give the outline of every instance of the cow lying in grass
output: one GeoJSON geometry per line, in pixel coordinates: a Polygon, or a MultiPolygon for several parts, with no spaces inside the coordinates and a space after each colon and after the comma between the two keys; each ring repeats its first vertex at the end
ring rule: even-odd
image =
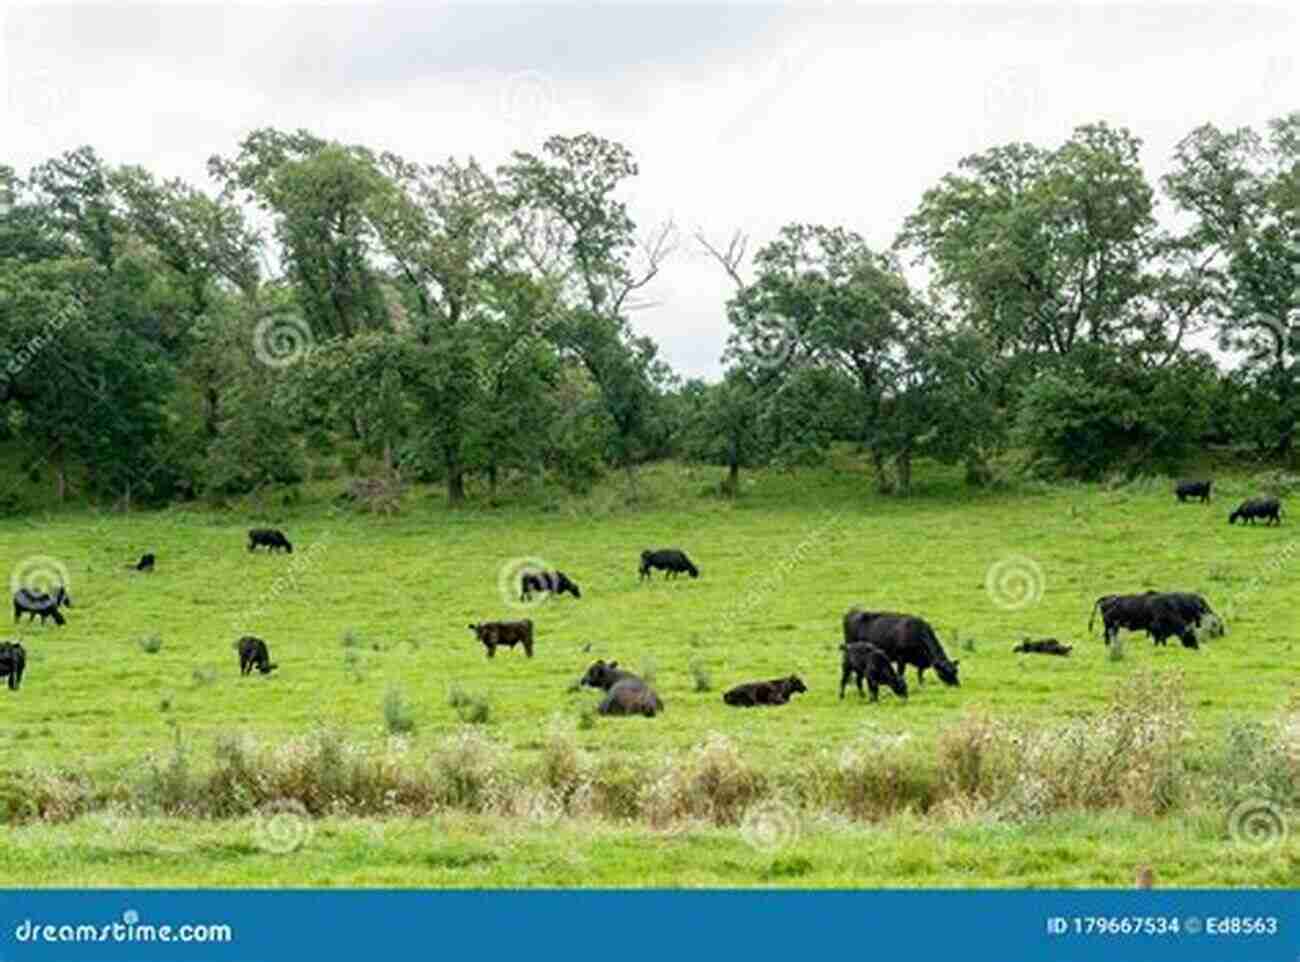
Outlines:
{"type": "Polygon", "coordinates": [[[518,621],[490,622],[469,625],[468,627],[485,646],[489,658],[494,657],[496,646],[512,647],[521,643],[528,658],[533,657],[533,622],[528,619],[518,621]]]}
{"type": "Polygon", "coordinates": [[[646,717],[653,717],[664,710],[663,702],[654,690],[639,676],[617,667],[617,661],[606,663],[601,659],[589,667],[579,684],[604,690],[607,694],[598,705],[598,712],[603,715],[642,715],[646,717]]]}
{"type": "Polygon", "coordinates": [[[853,607],[843,617],[844,643],[866,642],[875,646],[893,663],[900,678],[905,675],[905,665],[911,665],[917,668],[918,684],[923,684],[923,672],[932,667],[943,683],[954,686],[959,685],[958,668],[960,660],[950,660],[930,625],[919,617],[891,612],[869,612],[853,607]]]}
{"type": "Polygon", "coordinates": [[[0,678],[8,678],[7,685],[10,690],[17,690],[20,686],[26,663],[25,650],[21,644],[16,642],[0,642],[0,678]]]}
{"type": "Polygon", "coordinates": [[[60,585],[53,596],[44,592],[36,592],[26,588],[21,588],[13,595],[15,624],[19,621],[23,613],[29,615],[29,622],[40,616],[43,625],[47,618],[52,618],[58,627],[67,623],[60,611],[60,607],[74,607],[64,585],[60,585]]]}
{"type": "Polygon", "coordinates": [[[886,654],[874,645],[862,641],[841,645],[842,657],[842,673],[840,685],[840,699],[844,697],[845,689],[850,679],[855,676],[859,695],[863,697],[863,681],[865,676],[872,701],[877,701],[880,685],[887,685],[898,697],[907,698],[908,690],[902,671],[896,671],[886,654]]]}
{"type": "Polygon", "coordinates": [[[243,636],[238,643],[238,647],[241,676],[250,674],[254,668],[264,675],[277,668],[277,664],[270,662],[268,648],[264,640],[251,636],[243,636]]]}
{"type": "Polygon", "coordinates": [[[249,540],[248,549],[251,553],[258,546],[266,546],[269,552],[273,552],[277,549],[282,549],[290,553],[294,552],[292,546],[282,531],[275,529],[251,529],[248,533],[249,540]]]}
{"type": "Polygon", "coordinates": [[[1036,653],[1063,656],[1068,656],[1072,650],[1072,646],[1064,645],[1055,639],[1046,639],[1032,641],[1027,639],[1012,649],[1014,653],[1036,653]]]}
{"type": "Polygon", "coordinates": [[[152,553],[145,553],[136,564],[127,566],[127,567],[140,572],[153,572],[155,565],[155,555],[152,553]]]}
{"type": "Polygon", "coordinates": [[[521,601],[530,601],[533,592],[556,594],[562,594],[567,593],[576,598],[581,598],[579,587],[562,572],[558,571],[525,571],[521,578],[521,601]]]}
{"type": "Polygon", "coordinates": [[[749,707],[767,705],[782,705],[788,703],[793,694],[807,692],[807,688],[796,674],[784,678],[740,684],[724,693],[723,699],[726,704],[737,707],[749,707]]]}

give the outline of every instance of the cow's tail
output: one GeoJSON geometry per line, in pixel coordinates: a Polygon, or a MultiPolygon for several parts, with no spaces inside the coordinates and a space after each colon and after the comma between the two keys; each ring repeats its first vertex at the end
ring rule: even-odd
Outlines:
{"type": "Polygon", "coordinates": [[[1102,601],[1102,598],[1098,598],[1094,603],[1091,610],[1088,626],[1089,635],[1091,635],[1094,629],[1095,616],[1100,609],[1102,601]]]}

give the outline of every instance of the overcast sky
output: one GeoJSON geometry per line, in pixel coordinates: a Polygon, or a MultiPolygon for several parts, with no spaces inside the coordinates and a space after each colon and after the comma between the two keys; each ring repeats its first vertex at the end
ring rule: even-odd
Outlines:
{"type": "Polygon", "coordinates": [[[628,145],[641,167],[627,194],[634,218],[645,229],[672,217],[685,238],[633,320],[682,375],[715,377],[727,327],[723,312],[730,282],[687,241],[697,228],[720,242],[739,228],[760,244],[786,222],[841,223],[886,247],[923,192],[967,154],[1014,139],[1054,146],[1076,125],[1100,119],[1127,126],[1145,141],[1147,169],[1158,177],[1176,141],[1198,124],[1255,125],[1300,106],[1300,17],[1287,6],[925,6],[810,3],[794,6],[686,3],[526,6],[498,2],[469,5],[339,4],[302,6],[114,5],[16,7],[0,2],[0,161],[24,171],[49,155],[89,142],[111,163],[131,162],[208,187],[205,162],[212,153],[232,153],[241,137],[256,127],[307,128],[326,137],[432,161],[471,154],[493,167],[515,149],[536,149],[547,134],[590,130],[628,145]]]}

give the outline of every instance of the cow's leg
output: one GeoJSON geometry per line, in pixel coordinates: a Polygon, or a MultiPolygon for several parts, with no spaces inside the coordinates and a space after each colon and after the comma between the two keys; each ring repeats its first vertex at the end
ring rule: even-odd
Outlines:
{"type": "Polygon", "coordinates": [[[844,697],[845,689],[852,674],[851,669],[847,666],[842,667],[842,673],[839,691],[839,697],[842,701],[844,697]]]}
{"type": "MultiPolygon", "coordinates": [[[[924,680],[923,675],[925,668],[918,665],[917,670],[918,685],[924,685],[924,680]]],[[[900,671],[900,678],[902,674],[900,671]]]]}
{"type": "Polygon", "coordinates": [[[493,658],[495,653],[495,645],[488,643],[484,643],[487,650],[487,657],[493,658]]]}
{"type": "Polygon", "coordinates": [[[873,677],[868,677],[868,685],[870,692],[870,699],[873,703],[878,701],[879,687],[878,681],[873,677]]]}

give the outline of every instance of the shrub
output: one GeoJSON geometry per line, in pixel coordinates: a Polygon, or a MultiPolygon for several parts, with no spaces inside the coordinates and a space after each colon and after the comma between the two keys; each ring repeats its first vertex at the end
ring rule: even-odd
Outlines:
{"type": "Polygon", "coordinates": [[[712,691],[713,687],[710,673],[699,662],[692,662],[689,667],[694,683],[694,691],[698,693],[706,693],[712,691]]]}
{"type": "Polygon", "coordinates": [[[485,697],[468,693],[453,684],[448,699],[449,705],[455,710],[462,721],[468,724],[489,724],[491,717],[491,705],[485,697]]]}
{"type": "Polygon", "coordinates": [[[763,795],[766,779],[742,758],[734,743],[724,735],[714,732],[684,758],[670,758],[657,778],[645,787],[642,797],[642,806],[653,824],[660,825],[683,818],[703,818],[719,825],[737,825],[748,806],[763,795]]]}
{"type": "Polygon", "coordinates": [[[435,753],[432,762],[433,791],[435,800],[445,806],[477,812],[485,809],[491,801],[494,789],[501,780],[500,765],[500,750],[487,737],[471,727],[465,727],[446,739],[435,753]]]}
{"type": "Polygon", "coordinates": [[[139,639],[138,643],[143,652],[149,654],[156,654],[163,648],[163,642],[161,637],[155,634],[139,639]]]}
{"type": "Polygon", "coordinates": [[[415,722],[413,714],[400,689],[394,686],[387,690],[383,703],[383,715],[387,732],[391,735],[400,735],[412,732],[415,728],[415,722]]]}

